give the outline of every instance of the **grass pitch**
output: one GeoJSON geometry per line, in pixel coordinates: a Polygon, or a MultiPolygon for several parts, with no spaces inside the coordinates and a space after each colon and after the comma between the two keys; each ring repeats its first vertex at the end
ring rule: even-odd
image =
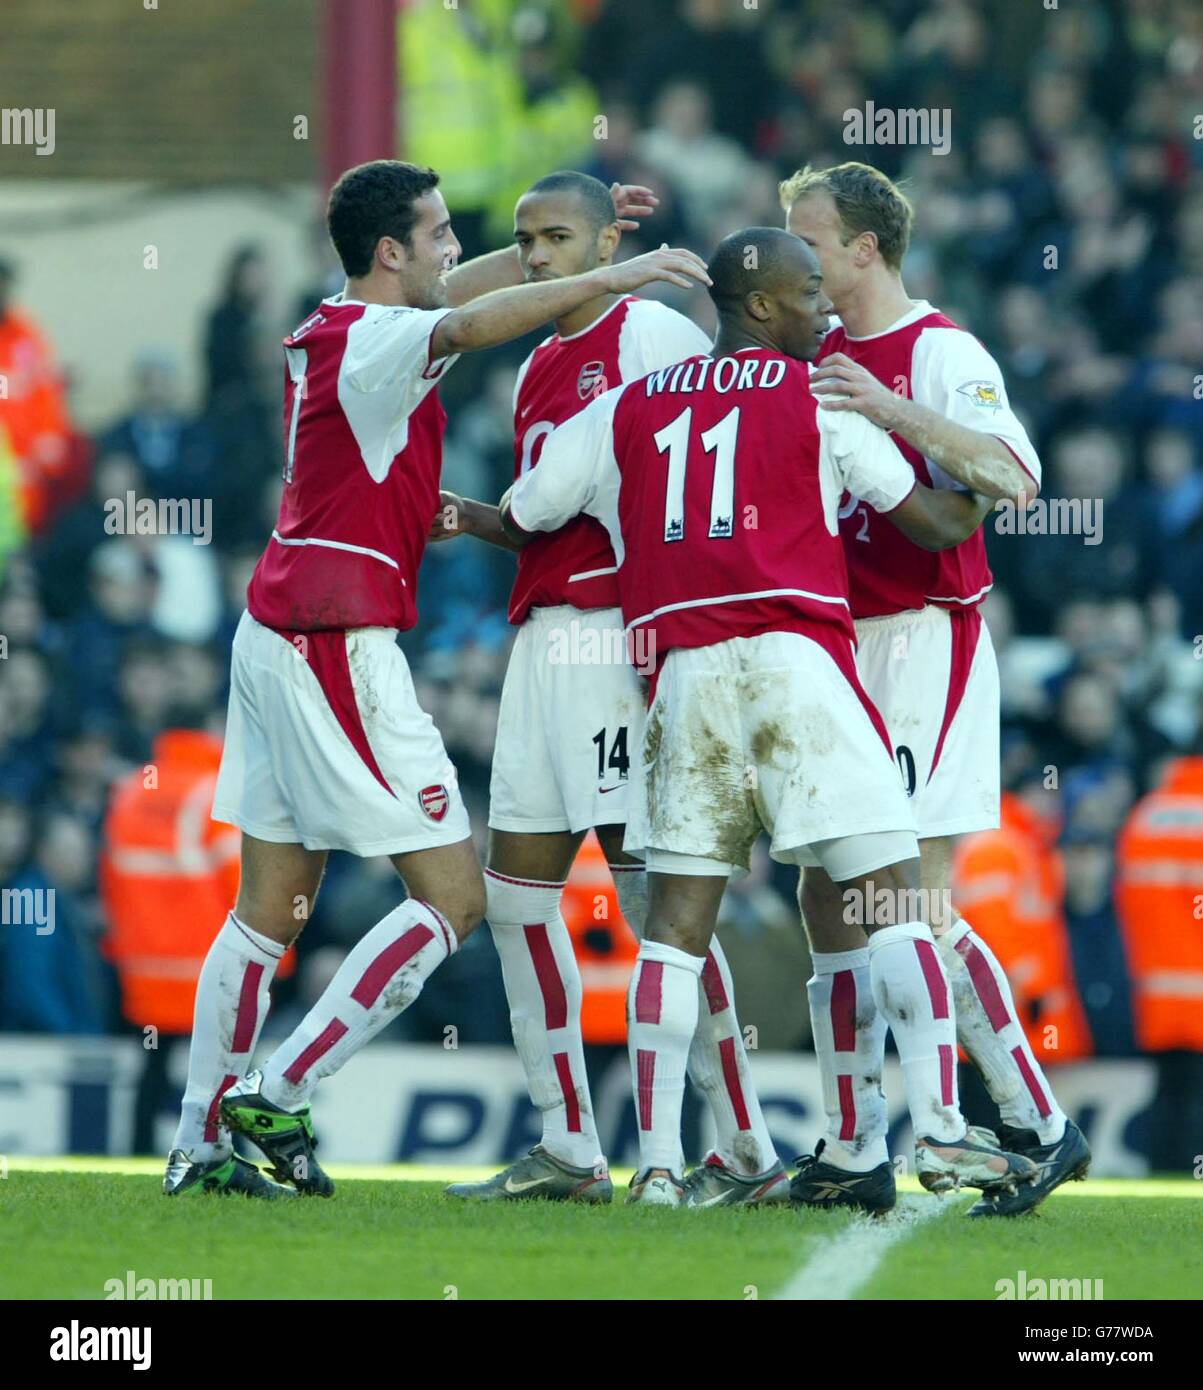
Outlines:
{"type": "MultiPolygon", "coordinates": [[[[335,1199],[267,1204],[236,1198],[164,1199],[160,1194],[161,1160],[10,1159],[7,1180],[0,1184],[0,1242],[12,1257],[0,1262],[0,1298],[102,1299],[108,1279],[211,1279],[213,1299],[745,1299],[774,1297],[808,1264],[822,1274],[826,1248],[855,1221],[871,1230],[876,1224],[847,1212],[730,1209],[693,1213],[623,1207],[616,1173],[616,1204],[595,1208],[528,1202],[469,1207],[441,1197],[443,1183],[480,1173],[455,1169],[333,1167],[340,1188],[335,1199]]],[[[859,1298],[995,1299],[995,1281],[1015,1277],[1102,1279],[1105,1299],[1203,1298],[1203,1182],[1168,1180],[1073,1183],[1052,1196],[1033,1218],[985,1223],[964,1220],[972,1195],[944,1200],[944,1210],[891,1245],[854,1293],[859,1298]]],[[[920,1191],[914,1181],[899,1185],[909,1195],[920,1191]]]]}

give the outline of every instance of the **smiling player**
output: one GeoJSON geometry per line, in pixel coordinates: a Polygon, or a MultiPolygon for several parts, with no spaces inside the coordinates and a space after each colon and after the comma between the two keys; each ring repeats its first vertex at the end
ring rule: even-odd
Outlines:
{"type": "Polygon", "coordinates": [[[348,170],[331,191],[327,221],[347,282],[285,339],[284,483],[278,522],[255,570],[234,642],[226,741],[215,794],[214,818],[243,830],[240,886],[236,903],[207,954],[198,983],[187,1087],[163,1193],[234,1192],[275,1199],[283,1192],[232,1151],[231,1129],[246,1131],[272,1162],[275,1176],[307,1194],[329,1196],[334,1186],[315,1159],[308,1100],[318,1080],[331,1074],[417,997],[426,978],[479,923],[485,896],[467,818],[439,732],[420,706],[395,635],[415,624],[418,569],[436,508],[445,416],[435,386],[460,354],[509,341],[603,293],[621,294],[658,278],[680,285],[708,281],[701,261],[690,252],[662,251],[552,284],[512,286],[448,308],[460,249],[434,171],[398,161],[378,161],[348,170]],[[274,969],[311,912],[330,849],[390,858],[410,894],[351,950],[322,996],[260,1071],[243,1078],[267,1012],[274,969]]]}

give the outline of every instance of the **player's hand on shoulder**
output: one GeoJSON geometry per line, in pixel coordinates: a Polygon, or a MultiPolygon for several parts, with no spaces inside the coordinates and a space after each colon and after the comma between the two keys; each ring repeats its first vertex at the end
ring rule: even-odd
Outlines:
{"type": "Polygon", "coordinates": [[[464,510],[463,499],[455,493],[441,489],[438,509],[431,523],[427,537],[429,544],[445,541],[462,534],[461,520],[464,510]]]}
{"type": "Polygon", "coordinates": [[[615,182],[610,189],[617,215],[617,224],[620,231],[634,231],[639,229],[639,222],[632,219],[649,217],[653,213],[659,202],[658,197],[648,187],[636,185],[626,185],[615,182]]]}
{"type": "Polygon", "coordinates": [[[704,260],[688,249],[664,247],[604,268],[608,291],[615,293],[628,293],[654,281],[666,281],[682,288],[694,288],[698,283],[709,286],[711,282],[704,260]]]}
{"type": "Polygon", "coordinates": [[[884,429],[894,429],[897,425],[900,399],[866,369],[842,353],[833,353],[814,368],[809,377],[810,389],[818,397],[823,408],[831,410],[854,410],[884,429]]]}

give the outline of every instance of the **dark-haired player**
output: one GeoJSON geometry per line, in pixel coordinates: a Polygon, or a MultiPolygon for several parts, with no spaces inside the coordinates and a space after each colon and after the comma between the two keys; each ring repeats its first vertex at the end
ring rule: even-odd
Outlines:
{"type": "MultiPolygon", "coordinates": [[[[1091,1154],[1082,1132],[1060,1109],[1016,1014],[1008,979],[987,944],[950,904],[953,837],[999,825],[999,683],[994,651],[978,606],[992,582],[980,528],[951,550],[933,556],[878,520],[851,489],[840,514],[861,678],[891,732],[917,821],[924,889],[940,954],[954,990],[958,1039],[978,1068],[1003,1117],[1002,1142],[1040,1164],[1040,1180],[975,1204],[971,1216],[1010,1215],[1029,1210],[1066,1178],[1084,1176],[1091,1154]]],[[[841,325],[827,337],[812,381],[817,393],[839,393],[831,411],[854,410],[891,432],[918,480],[941,489],[969,489],[986,499],[1030,499],[1039,492],[1041,462],[1008,403],[1001,370],[983,345],[927,302],[909,298],[900,277],[913,214],[909,202],[885,175],[868,165],[848,163],[825,170],[802,170],[780,186],[789,228],[815,249],[841,325]]],[[[850,1205],[889,1175],[885,1109],[869,1078],[880,1071],[885,1028],[872,1007],[863,933],[844,918],[839,890],[821,867],[809,866],[799,891],[816,967],[808,989],[828,1121],[821,1149],[794,1182],[794,1198],[828,1204],[837,1185],[850,1205]]]]}
{"type": "Polygon", "coordinates": [[[558,527],[582,510],[603,523],[615,549],[622,616],[631,633],[654,632],[658,667],[625,844],[644,850],[650,877],[649,920],[629,992],[630,1054],[642,1152],[629,1201],[675,1206],[682,1200],[680,1117],[686,1062],[698,1021],[698,985],[727,877],[747,861],[759,830],[770,833],[772,856],[787,863],[812,853],[838,884],[868,904],[870,970],[874,999],[895,1035],[915,1130],[917,1171],[927,1187],[955,1181],[990,1189],[1031,1180],[1036,1167],[969,1132],[957,1104],[954,1026],[946,977],[926,922],[888,909],[913,902],[919,881],[918,845],[884,725],[858,681],[837,512],[842,492],[851,490],[915,542],[937,551],[959,542],[979,521],[973,499],[922,487],[885,433],[854,413],[821,412],[804,365],[820,349],[830,309],[814,254],[800,239],[778,229],[748,228],[725,239],[709,264],[720,326],[713,351],[612,390],[561,426],[547,441],[540,466],[517,481],[501,508],[517,540],[558,527]]]}
{"type": "MultiPolygon", "coordinates": [[[[706,275],[693,253],[662,251],[563,282],[498,289],[457,308],[446,307],[460,249],[434,171],[396,161],[379,161],[348,170],[331,191],[326,220],[348,282],[285,339],[284,488],[277,524],[248,586],[248,606],[234,640],[226,742],[213,814],[244,831],[238,900],[207,956],[200,976],[183,1113],[164,1181],[164,1192],[237,1191],[274,1198],[282,1192],[231,1150],[230,1128],[245,1130],[271,1160],[275,1175],[305,1194],[329,1195],[334,1187],[315,1160],[308,1099],[317,1080],[332,1073],[416,997],[426,978],[476,926],[484,909],[483,886],[462,802],[438,730],[419,705],[395,634],[415,624],[417,572],[438,498],[444,416],[435,385],[459,354],[508,341],[604,292],[623,293],[657,278],[688,287],[706,275]],[[309,917],[330,849],[390,857],[410,895],[358,942],[314,1007],[259,1071],[243,1078],[268,1006],[276,962],[309,917]]],[[[480,289],[480,267],[463,272],[480,289]]]]}
{"type": "MultiPolygon", "coordinates": [[[[582,980],[560,905],[567,877],[586,831],[594,827],[611,869],[622,914],[640,936],[648,907],[643,863],[623,851],[631,758],[637,755],[645,720],[646,689],[626,655],[613,547],[602,524],[583,515],[520,549],[509,617],[519,628],[503,686],[492,773],[486,913],[503,969],[514,1038],[542,1124],[541,1141],[530,1153],[485,1182],[453,1184],[448,1194],[474,1200],[548,1199],[608,1202],[612,1190],[594,1119],[581,1033],[582,980]]],[[[661,303],[604,292],[563,316],[520,368],[514,399],[515,479],[535,468],[548,435],[606,389],[710,349],[709,338],[689,320],[661,303]]],[[[700,984],[702,1004],[689,1072],[715,1114],[716,1149],[690,1176],[687,1204],[701,1206],[785,1201],[789,1178],[776,1155],[750,1077],[744,1043],[735,1021],[733,980],[717,937],[713,939],[700,984]]],[[[582,172],[560,171],[537,181],[515,206],[515,238],[526,279],[534,284],[562,280],[610,263],[620,241],[614,202],[605,185],[582,172]]],[[[513,550],[492,505],[446,496],[453,528],[513,550]]]]}

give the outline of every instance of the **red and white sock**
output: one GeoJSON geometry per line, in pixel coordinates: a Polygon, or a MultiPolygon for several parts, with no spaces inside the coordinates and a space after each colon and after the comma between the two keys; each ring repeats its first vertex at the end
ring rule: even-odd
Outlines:
{"type": "Polygon", "coordinates": [[[882,928],[869,934],[868,950],[873,997],[892,1033],[900,1059],[915,1136],[950,1141],[964,1137],[967,1128],[958,1106],[955,1062],[956,1034],[949,985],[929,927],[920,921],[882,928]]]}
{"type": "Polygon", "coordinates": [[[541,1111],[543,1126],[542,1145],[556,1157],[576,1167],[591,1168],[603,1162],[585,1069],[581,1023],[582,983],[570,935],[559,908],[564,884],[516,880],[486,869],[487,916],[502,968],[515,1046],[525,1071],[531,1102],[541,1111]]]}
{"type": "Polygon", "coordinates": [[[1055,1143],[1064,1133],[1066,1119],[1031,1048],[1016,1012],[1012,992],[1004,970],[983,938],[962,918],[936,941],[953,992],[958,1040],[983,1076],[986,1086],[1007,1125],[1035,1131],[1043,1144],[1055,1143]]]}
{"type": "Polygon", "coordinates": [[[276,1105],[295,1111],[308,1103],[316,1082],[336,1072],[350,1057],[417,998],[427,977],[456,950],[456,937],[443,916],[427,903],[409,898],[372,928],[347,956],[326,989],[291,1035],[279,1046],[263,1067],[262,1094],[276,1105]]]}
{"type": "Polygon", "coordinates": [[[873,998],[868,948],[836,953],[812,953],[814,974],[807,987],[815,1050],[820,1070],[827,1123],[822,1161],[850,1171],[865,1172],[887,1161],[888,1110],[881,1083],[887,1025],[873,998]]]}
{"type": "MultiPolygon", "coordinates": [[[[715,1153],[731,1170],[751,1177],[766,1171],[778,1161],[751,1079],[747,1054],[735,1011],[733,978],[719,939],[714,935],[701,977],[698,1026],[688,1057],[688,1075],[710,1105],[716,1127],[715,1153]]],[[[636,936],[642,940],[646,923],[648,897],[646,874],[641,866],[610,865],[623,916],[636,936]]]]}
{"type": "Polygon", "coordinates": [[[681,1136],[681,1116],[688,1055],[697,1026],[699,1010],[699,981],[705,961],[666,944],[643,940],[628,993],[628,1039],[640,1142],[640,1172],[652,1168],[667,1169],[679,1178],[683,1176],[684,1164],[681,1136]]]}
{"type": "Polygon", "coordinates": [[[778,1160],[751,1078],[746,1049],[734,1008],[734,985],[730,969],[717,936],[713,936],[700,978],[699,1019],[688,1061],[688,1075],[709,1101],[716,1125],[715,1152],[728,1168],[743,1176],[755,1176],[769,1170],[778,1160]]]}
{"type": "Polygon", "coordinates": [[[198,981],[189,1058],[188,1078],[173,1147],[183,1149],[194,1162],[206,1163],[227,1155],[233,1147],[229,1131],[219,1122],[218,1104],[225,1091],[246,1073],[270,1002],[270,985],[285,947],[245,925],[231,912],[208,950],[198,981]]]}

